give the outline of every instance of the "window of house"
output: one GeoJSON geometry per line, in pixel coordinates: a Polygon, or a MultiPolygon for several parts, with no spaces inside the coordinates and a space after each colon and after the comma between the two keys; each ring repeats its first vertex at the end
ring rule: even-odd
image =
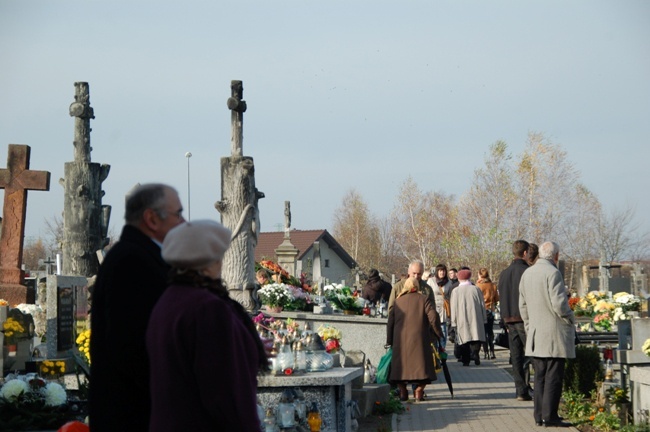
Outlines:
{"type": "Polygon", "coordinates": [[[329,259],[325,259],[324,262],[324,267],[329,268],[329,259]]]}

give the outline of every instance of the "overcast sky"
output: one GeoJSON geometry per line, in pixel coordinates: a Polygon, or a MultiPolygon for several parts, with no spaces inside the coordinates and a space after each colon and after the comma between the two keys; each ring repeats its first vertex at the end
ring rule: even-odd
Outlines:
{"type": "Polygon", "coordinates": [[[392,210],[399,187],[410,174],[422,190],[439,191],[459,196],[468,190],[473,170],[482,163],[491,143],[504,139],[515,156],[523,151],[528,132],[540,132],[567,151],[583,182],[609,210],[634,204],[638,222],[649,232],[650,74],[650,1],[632,1],[344,1],[309,2],[299,1],[16,1],[0,0],[0,166],[5,167],[7,144],[27,144],[32,148],[31,169],[52,172],[50,192],[29,192],[26,237],[46,235],[44,221],[62,213],[64,163],[73,160],[73,124],[67,108],[73,102],[75,81],[90,82],[90,99],[96,118],[91,123],[92,162],[111,164],[111,172],[103,184],[105,204],[113,205],[111,224],[118,234],[123,223],[124,195],[135,183],[164,182],[176,186],[192,218],[220,218],[213,205],[220,199],[220,157],[230,156],[230,112],[226,106],[231,79],[243,80],[248,110],[244,116],[244,155],[254,157],[257,188],[267,196],[260,201],[262,231],[275,231],[283,221],[284,200],[291,201],[292,229],[332,229],[334,212],[352,186],[363,196],[374,216],[384,217],[392,210]],[[188,150],[191,198],[188,206],[188,150]]]}

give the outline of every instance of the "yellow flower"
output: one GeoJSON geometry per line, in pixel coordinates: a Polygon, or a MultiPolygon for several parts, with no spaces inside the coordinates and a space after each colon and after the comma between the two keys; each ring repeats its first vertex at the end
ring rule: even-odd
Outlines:
{"type": "Polygon", "coordinates": [[[600,311],[604,311],[611,310],[615,309],[615,305],[606,301],[607,300],[599,300],[594,307],[594,311],[598,312],[600,311]]]}

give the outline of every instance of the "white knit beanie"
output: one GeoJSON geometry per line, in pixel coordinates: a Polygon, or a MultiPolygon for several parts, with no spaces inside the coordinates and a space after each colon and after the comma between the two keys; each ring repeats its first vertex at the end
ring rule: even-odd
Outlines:
{"type": "Polygon", "coordinates": [[[214,262],[222,260],[225,253],[229,246],[231,237],[231,231],[216,221],[208,220],[197,220],[180,224],[169,231],[165,237],[162,249],[162,258],[173,267],[184,269],[201,269],[214,262]]]}

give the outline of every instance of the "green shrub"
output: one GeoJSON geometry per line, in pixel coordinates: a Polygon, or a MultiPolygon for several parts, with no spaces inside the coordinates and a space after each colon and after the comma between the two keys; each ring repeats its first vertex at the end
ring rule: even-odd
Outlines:
{"type": "Polygon", "coordinates": [[[597,346],[579,345],[576,348],[576,358],[567,360],[565,368],[565,374],[563,386],[565,391],[572,390],[587,395],[597,388],[597,382],[602,380],[604,375],[599,352],[597,346]]]}
{"type": "Polygon", "coordinates": [[[619,430],[620,426],[620,420],[618,416],[613,414],[609,412],[603,411],[605,412],[599,412],[595,415],[592,425],[600,431],[605,432],[609,432],[619,430]]]}
{"type": "Polygon", "coordinates": [[[570,420],[573,424],[581,424],[590,422],[590,416],[596,411],[591,401],[587,400],[583,394],[576,391],[569,390],[564,392],[563,391],[561,408],[564,416],[570,420]]]}
{"type": "Polygon", "coordinates": [[[373,410],[373,415],[384,415],[391,414],[395,413],[400,414],[404,412],[405,408],[401,401],[397,398],[391,393],[387,401],[383,402],[376,401],[373,410]]]}

